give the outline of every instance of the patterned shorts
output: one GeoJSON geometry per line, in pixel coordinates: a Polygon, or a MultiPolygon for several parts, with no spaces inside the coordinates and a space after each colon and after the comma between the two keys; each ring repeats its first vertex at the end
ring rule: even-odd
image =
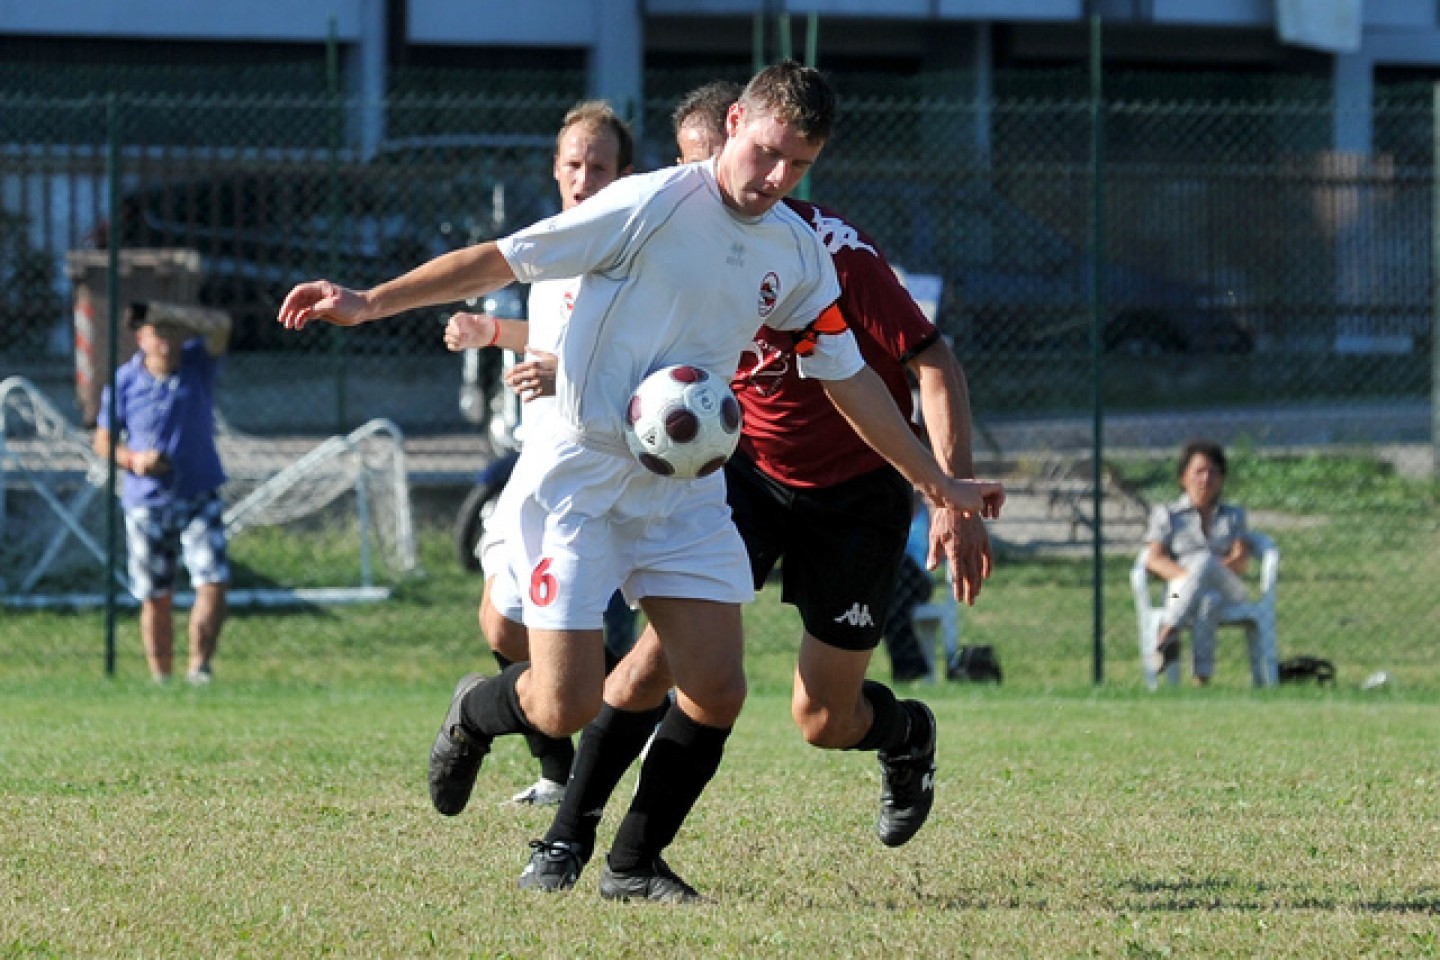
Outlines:
{"type": "Polygon", "coordinates": [[[187,500],[178,500],[167,506],[130,508],[125,511],[128,551],[128,565],[132,592],[137,599],[144,600],[170,595],[174,590],[178,555],[182,554],[192,585],[229,582],[230,575],[223,521],[224,505],[217,492],[212,492],[187,500]]]}

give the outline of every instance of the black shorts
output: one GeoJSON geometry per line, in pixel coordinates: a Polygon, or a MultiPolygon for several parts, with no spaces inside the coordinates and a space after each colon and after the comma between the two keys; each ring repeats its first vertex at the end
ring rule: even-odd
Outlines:
{"type": "Polygon", "coordinates": [[[806,631],[828,645],[847,650],[871,650],[880,642],[898,568],[905,550],[913,507],[911,486],[895,471],[887,467],[828,488],[794,488],[772,479],[740,454],[726,464],[727,496],[736,524],[748,550],[755,586],[759,590],[776,563],[782,561],[782,601],[797,607],[806,631]]]}

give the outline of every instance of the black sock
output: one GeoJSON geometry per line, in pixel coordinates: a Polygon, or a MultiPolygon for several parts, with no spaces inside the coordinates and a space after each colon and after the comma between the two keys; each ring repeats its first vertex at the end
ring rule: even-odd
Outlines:
{"type": "Polygon", "coordinates": [[[891,752],[905,743],[910,733],[909,713],[887,686],[876,681],[867,680],[862,683],[862,694],[872,705],[873,718],[871,727],[859,741],[848,750],[891,752]]]}
{"type": "Polygon", "coordinates": [[[668,711],[658,730],[642,767],[638,789],[629,809],[618,830],[608,858],[611,869],[622,872],[649,866],[674,839],[685,819],[719,766],[730,730],[703,726],[676,707],[668,711]]]}
{"type": "Polygon", "coordinates": [[[546,841],[562,840],[581,844],[588,850],[593,849],[597,829],[607,802],[624,773],[639,755],[669,706],[668,699],[657,708],[636,712],[619,710],[605,703],[596,718],[583,730],[565,796],[546,835],[546,841]]]}
{"type": "Polygon", "coordinates": [[[480,682],[461,701],[461,717],[465,727],[491,737],[514,733],[536,732],[524,714],[519,702],[516,682],[519,676],[530,667],[528,663],[516,663],[507,667],[498,675],[480,682]]]}
{"type": "MultiPolygon", "coordinates": [[[[554,782],[565,783],[576,755],[572,740],[568,737],[551,737],[538,731],[526,732],[525,737],[531,755],[540,762],[541,776],[554,782]]],[[[497,651],[492,651],[494,658],[503,672],[515,663],[497,651]]]]}

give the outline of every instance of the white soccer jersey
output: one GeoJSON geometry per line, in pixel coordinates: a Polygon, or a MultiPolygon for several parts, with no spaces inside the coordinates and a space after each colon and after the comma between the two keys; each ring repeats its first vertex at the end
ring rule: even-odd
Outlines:
{"type": "MultiPolygon", "coordinates": [[[[761,323],[783,330],[802,330],[840,295],[831,256],[809,226],[783,204],[755,219],[740,217],[723,204],[711,161],[622,178],[580,205],[500,240],[498,247],[522,282],[580,276],[573,313],[561,336],[557,407],[560,415],[584,444],[623,452],[624,415],[632,389],[653,370],[674,363],[694,364],[728,379],[761,323]]],[[[805,373],[824,379],[844,378],[857,373],[864,363],[850,335],[824,336],[805,373]]]]}
{"type": "MultiPolygon", "coordinates": [[[[742,604],[753,597],[748,557],[730,518],[721,474],[683,482],[653,475],[637,463],[623,440],[624,420],[631,391],[646,375],[667,364],[693,363],[728,379],[760,324],[801,331],[840,295],[831,256],[809,225],[783,205],[758,218],[739,218],[723,205],[711,163],[622,178],[583,204],[499,241],[499,249],[522,282],[579,276],[573,310],[560,335],[556,414],[547,429],[529,438],[505,493],[519,504],[505,528],[504,589],[521,602],[526,626],[548,629],[597,629],[612,591],[619,585],[631,602],[657,595],[742,604]]],[[[829,379],[853,376],[864,364],[849,333],[821,337],[806,373],[829,379]]]]}
{"type": "MultiPolygon", "coordinates": [[[[558,353],[561,336],[574,304],[574,292],[579,283],[576,277],[535,282],[530,288],[527,307],[528,330],[526,360],[536,360],[536,351],[552,354],[558,353]]],[[[542,396],[525,401],[521,408],[522,421],[525,431],[532,433],[553,413],[557,402],[553,396],[542,396]]]]}

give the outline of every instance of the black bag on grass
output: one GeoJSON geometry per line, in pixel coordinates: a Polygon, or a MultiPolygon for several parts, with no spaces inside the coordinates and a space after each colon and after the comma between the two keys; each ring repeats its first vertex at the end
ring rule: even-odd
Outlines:
{"type": "Polygon", "coordinates": [[[1002,681],[1002,670],[993,647],[989,645],[962,646],[947,670],[947,679],[957,681],[994,682],[998,684],[1002,681]]]}
{"type": "Polygon", "coordinates": [[[1297,656],[1283,660],[1278,663],[1278,678],[1281,683],[1315,680],[1320,685],[1335,683],[1336,670],[1332,662],[1326,659],[1309,656],[1297,656]]]}

